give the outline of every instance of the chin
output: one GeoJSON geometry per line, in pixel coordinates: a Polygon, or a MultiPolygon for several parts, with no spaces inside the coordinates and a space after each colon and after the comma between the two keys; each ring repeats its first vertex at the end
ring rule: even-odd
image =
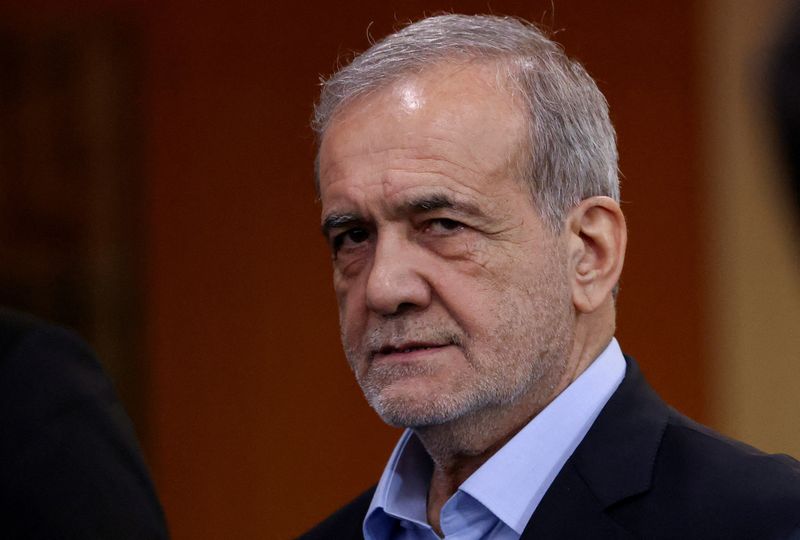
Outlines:
{"type": "Polygon", "coordinates": [[[384,422],[395,427],[418,428],[440,425],[451,422],[468,414],[480,406],[472,396],[456,396],[441,389],[425,388],[424,385],[412,383],[413,388],[396,388],[403,385],[393,385],[374,393],[365,391],[368,402],[378,414],[384,422]]]}
{"type": "Polygon", "coordinates": [[[373,407],[383,421],[387,424],[394,427],[415,429],[440,425],[448,423],[454,419],[449,414],[439,414],[433,411],[396,406],[393,404],[372,405],[373,407]]]}

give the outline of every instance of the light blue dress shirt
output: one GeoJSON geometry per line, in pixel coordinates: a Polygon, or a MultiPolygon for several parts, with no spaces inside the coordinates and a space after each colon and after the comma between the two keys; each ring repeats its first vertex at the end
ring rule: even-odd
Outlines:
{"type": "MultiPolygon", "coordinates": [[[[497,540],[518,540],[539,503],[564,464],[583,438],[606,403],[622,381],[625,373],[625,361],[617,341],[613,338],[608,346],[583,373],[464,482],[441,510],[441,529],[447,539],[460,540],[484,539],[497,540]]],[[[426,513],[427,495],[433,464],[418,438],[410,430],[406,430],[394,450],[378,485],[364,522],[363,529],[365,540],[438,540],[438,536],[427,523],[426,513]]]]}

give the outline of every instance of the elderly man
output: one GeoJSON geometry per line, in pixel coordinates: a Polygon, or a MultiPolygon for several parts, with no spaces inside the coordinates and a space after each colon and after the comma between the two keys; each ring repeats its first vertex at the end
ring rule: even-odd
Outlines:
{"type": "Polygon", "coordinates": [[[421,20],[375,44],[325,82],[314,122],[320,136],[318,175],[323,231],[330,245],[344,351],[368,402],[388,424],[407,427],[376,486],[310,532],[304,538],[430,539],[607,538],[786,538],[800,534],[800,464],[787,457],[769,456],[718,435],[669,409],[647,385],[633,360],[624,357],[614,337],[616,285],[622,269],[627,231],[619,203],[616,144],[605,100],[586,71],[532,25],[508,17],[445,15],[421,20]]]}

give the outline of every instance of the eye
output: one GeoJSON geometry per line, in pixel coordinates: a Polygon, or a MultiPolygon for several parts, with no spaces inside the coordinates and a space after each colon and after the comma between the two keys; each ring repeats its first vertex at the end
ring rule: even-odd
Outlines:
{"type": "Polygon", "coordinates": [[[428,225],[427,229],[434,234],[438,233],[441,234],[453,232],[461,230],[466,226],[460,222],[446,218],[437,218],[428,221],[428,225]]]}
{"type": "Polygon", "coordinates": [[[360,244],[366,241],[369,237],[369,232],[366,228],[354,227],[334,236],[332,242],[332,247],[334,254],[338,253],[340,249],[350,244],[360,244]]]}

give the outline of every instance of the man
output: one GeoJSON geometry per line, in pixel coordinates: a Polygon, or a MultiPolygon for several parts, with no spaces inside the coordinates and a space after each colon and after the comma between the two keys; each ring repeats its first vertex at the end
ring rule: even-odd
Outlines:
{"type": "Polygon", "coordinates": [[[377,485],[302,538],[432,539],[441,538],[800,538],[800,464],[788,457],[768,456],[717,435],[668,408],[650,389],[632,360],[624,358],[614,337],[616,285],[622,269],[627,231],[619,203],[615,137],[604,98],[586,72],[535,27],[511,18],[446,15],[421,20],[379,42],[325,82],[314,122],[319,135],[318,176],[323,231],[331,247],[343,345],[349,362],[369,403],[387,423],[407,428],[377,485]]]}
{"type": "Polygon", "coordinates": [[[152,540],[168,538],[163,514],[129,420],[119,401],[111,383],[86,345],[70,332],[46,324],[31,317],[0,309],[0,539],[152,540]]]}

